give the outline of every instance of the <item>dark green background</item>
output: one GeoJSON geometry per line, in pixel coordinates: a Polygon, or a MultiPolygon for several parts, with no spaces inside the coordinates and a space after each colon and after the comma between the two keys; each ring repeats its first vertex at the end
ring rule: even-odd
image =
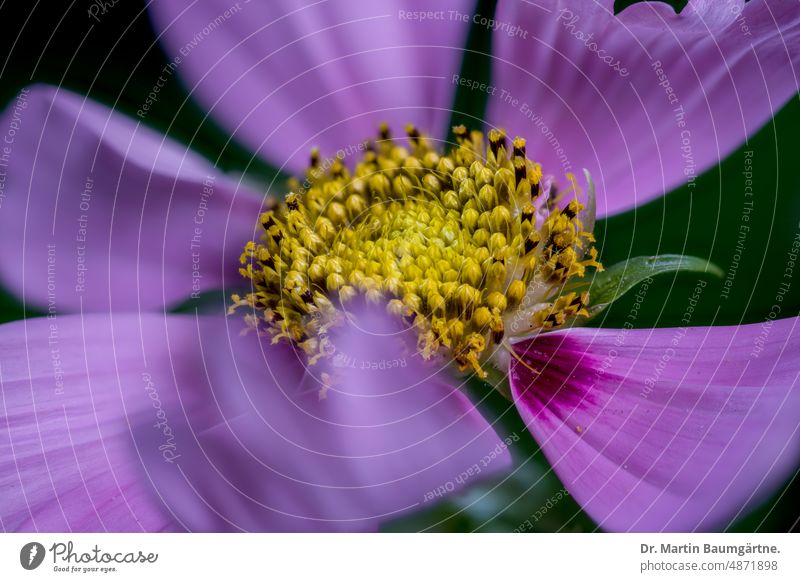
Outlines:
{"type": "MultiPolygon", "coordinates": [[[[800,226],[800,184],[795,173],[800,131],[800,102],[795,98],[744,147],[698,179],[695,189],[681,188],[636,210],[599,221],[596,229],[603,263],[612,264],[633,255],[680,253],[710,258],[726,272],[731,262],[742,211],[744,149],[753,150],[756,200],[749,237],[729,300],[719,300],[720,281],[709,281],[692,323],[721,325],[762,321],[767,316],[783,273],[785,254],[800,226]]],[[[76,2],[66,14],[45,3],[0,3],[0,60],[0,104],[6,104],[21,87],[38,81],[61,85],[112,105],[133,117],[167,61],[158,46],[141,1],[121,0],[97,24],[86,16],[89,1],[76,2]]],[[[521,437],[514,450],[519,470],[501,484],[484,484],[429,511],[389,525],[392,530],[422,529],[507,531],[516,528],[562,488],[511,406],[484,384],[474,383],[470,389],[482,410],[499,418],[502,434],[516,434],[521,437]]],[[[188,144],[226,170],[246,172],[270,180],[276,172],[226,136],[187,95],[175,77],[163,89],[158,102],[148,115],[147,123],[188,144]]],[[[662,275],[650,289],[635,325],[643,327],[679,325],[697,276],[693,274],[662,275]]],[[[796,531],[800,514],[800,479],[794,479],[785,491],[779,491],[757,511],[731,528],[737,531],[796,531]]],[[[595,527],[571,499],[561,500],[535,526],[534,531],[591,531],[595,527]]],[[[490,38],[485,28],[477,27],[470,32],[463,68],[470,70],[470,78],[491,77],[490,38]]],[[[475,126],[474,119],[482,119],[486,101],[464,92],[457,94],[452,121],[475,126]]],[[[20,302],[0,289],[0,322],[14,320],[26,315],[20,302]]],[[[620,326],[633,300],[625,296],[610,308],[601,324],[610,327],[620,326]]],[[[796,282],[783,304],[783,316],[797,315],[800,310],[800,282],[796,282]]],[[[485,17],[493,13],[493,2],[481,0],[477,11],[485,17]]],[[[616,1],[617,11],[634,1],[616,1]]],[[[687,2],[675,1],[678,10],[687,2]]]]}

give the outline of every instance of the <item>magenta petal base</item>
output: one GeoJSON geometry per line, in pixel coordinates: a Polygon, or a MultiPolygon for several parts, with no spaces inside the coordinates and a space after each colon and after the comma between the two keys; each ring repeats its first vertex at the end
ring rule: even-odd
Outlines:
{"type": "Polygon", "coordinates": [[[603,529],[622,531],[686,531],[724,528],[788,477],[800,458],[800,389],[797,385],[797,355],[800,348],[800,331],[797,318],[761,325],[732,327],[643,330],[610,330],[576,329],[544,335],[514,345],[523,362],[511,364],[512,393],[522,416],[568,490],[603,529]]]}

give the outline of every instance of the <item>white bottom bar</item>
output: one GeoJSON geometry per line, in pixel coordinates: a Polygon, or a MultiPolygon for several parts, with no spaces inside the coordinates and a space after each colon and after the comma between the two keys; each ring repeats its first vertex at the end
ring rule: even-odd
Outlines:
{"type": "Polygon", "coordinates": [[[784,534],[460,534],[361,534],[339,535],[302,534],[3,534],[0,538],[0,580],[32,580],[97,579],[123,581],[182,579],[217,580],[233,581],[254,579],[279,580],[313,580],[359,582],[409,581],[410,575],[422,580],[492,581],[543,580],[547,579],[568,580],[800,580],[800,537],[784,534]]]}

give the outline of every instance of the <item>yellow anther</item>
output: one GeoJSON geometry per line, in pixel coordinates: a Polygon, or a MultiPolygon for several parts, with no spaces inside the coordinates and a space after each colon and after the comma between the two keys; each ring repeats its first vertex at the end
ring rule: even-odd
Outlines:
{"type": "Polygon", "coordinates": [[[339,297],[340,301],[344,304],[348,304],[358,296],[358,292],[355,287],[348,285],[343,285],[339,290],[339,297]]]}
{"type": "Polygon", "coordinates": [[[411,293],[407,293],[403,298],[403,302],[411,311],[417,312],[420,310],[422,302],[419,296],[411,293]]]}
{"type": "Polygon", "coordinates": [[[524,138],[517,136],[519,137],[515,137],[512,143],[513,151],[514,156],[519,156],[525,159],[526,153],[526,141],[524,138]]]}
{"type": "Polygon", "coordinates": [[[401,295],[402,285],[402,279],[398,276],[394,274],[385,278],[382,283],[382,288],[384,292],[389,294],[393,296],[397,296],[401,295]]]}
{"type": "Polygon", "coordinates": [[[479,286],[483,277],[482,269],[473,259],[469,258],[464,263],[462,274],[462,280],[475,288],[479,286]]]}
{"type": "MultiPolygon", "coordinates": [[[[346,203],[346,208],[349,213],[351,217],[355,218],[362,214],[366,210],[367,206],[366,200],[362,196],[353,194],[348,197],[346,203]]],[[[327,240],[326,236],[322,237],[327,240]]]]}
{"type": "Polygon", "coordinates": [[[477,196],[477,192],[475,182],[470,178],[466,178],[460,182],[459,187],[459,201],[463,204],[477,196]]]}
{"type": "Polygon", "coordinates": [[[328,290],[335,291],[339,289],[346,284],[346,280],[340,274],[336,273],[332,273],[327,276],[326,282],[326,286],[328,290]]]}
{"type": "Polygon", "coordinates": [[[501,232],[494,232],[489,239],[489,248],[492,253],[498,253],[506,249],[507,241],[506,236],[501,232]]]}
{"type": "Polygon", "coordinates": [[[487,248],[484,246],[475,249],[471,257],[478,263],[483,264],[490,258],[491,254],[487,248]]]}
{"type": "Polygon", "coordinates": [[[318,147],[312,147],[310,155],[310,164],[311,168],[315,168],[319,165],[320,157],[320,152],[318,147]]]}
{"type": "Polygon", "coordinates": [[[446,307],[446,302],[444,298],[436,292],[434,292],[429,295],[427,300],[429,308],[431,312],[436,314],[443,315],[446,307]]]}
{"type": "Polygon", "coordinates": [[[429,170],[433,169],[437,167],[440,159],[440,157],[437,152],[433,151],[429,151],[422,157],[422,162],[424,167],[429,170]]]}
{"type": "Polygon", "coordinates": [[[494,230],[503,232],[503,233],[508,234],[511,225],[512,219],[510,210],[504,206],[496,206],[491,212],[491,226],[494,230]]]}
{"type": "Polygon", "coordinates": [[[431,267],[433,263],[429,257],[423,254],[419,254],[416,259],[416,264],[421,270],[425,271],[431,267]]]}
{"type": "Polygon", "coordinates": [[[476,333],[470,333],[460,345],[455,355],[455,360],[461,370],[463,371],[471,368],[479,377],[484,378],[487,376],[486,372],[482,369],[479,358],[485,347],[485,341],[483,335],[476,333]]]}
{"type": "Polygon", "coordinates": [[[505,135],[503,131],[495,128],[489,131],[488,136],[490,144],[490,153],[495,156],[495,160],[497,163],[499,154],[501,148],[505,148],[505,135]]]}
{"type": "Polygon", "coordinates": [[[380,198],[387,198],[391,191],[391,185],[386,175],[379,172],[370,177],[369,182],[369,186],[374,195],[380,198]]]}
{"type": "Polygon", "coordinates": [[[407,315],[409,311],[402,301],[398,299],[392,299],[388,301],[386,309],[388,313],[394,316],[398,319],[407,315]]]}
{"type": "Polygon", "coordinates": [[[468,208],[463,211],[462,216],[462,227],[469,231],[474,230],[477,224],[480,215],[476,209],[472,208],[468,208]]]}
{"type": "Polygon", "coordinates": [[[507,307],[508,303],[506,298],[504,294],[496,291],[489,294],[486,301],[488,306],[498,311],[501,313],[505,311],[507,307]]]}
{"type": "Polygon", "coordinates": [[[431,173],[426,173],[422,179],[422,188],[429,194],[433,197],[437,197],[441,191],[442,183],[436,175],[431,173]]]}
{"type": "Polygon", "coordinates": [[[459,276],[457,270],[451,268],[443,271],[442,276],[442,282],[453,282],[457,281],[459,276]]]}
{"type": "Polygon", "coordinates": [[[480,188],[478,198],[482,208],[489,210],[493,209],[498,203],[498,199],[496,191],[493,186],[486,184],[480,188]]]}
{"type": "Polygon", "coordinates": [[[505,203],[510,201],[515,192],[515,177],[514,173],[511,169],[503,167],[496,171],[493,180],[493,185],[498,194],[500,201],[505,203]]]}
{"type": "Polygon", "coordinates": [[[461,311],[467,319],[471,318],[474,308],[480,304],[481,296],[481,291],[467,284],[461,284],[456,290],[456,299],[461,311]]]}
{"type": "Polygon", "coordinates": [[[493,185],[494,179],[494,172],[490,169],[486,167],[482,167],[477,173],[474,178],[477,186],[480,189],[487,185],[493,185]]]}
{"type": "Polygon", "coordinates": [[[506,278],[507,273],[507,269],[504,262],[500,261],[493,261],[488,270],[488,276],[487,285],[489,289],[494,289],[502,286],[506,278]]]}
{"type": "Polygon", "coordinates": [[[409,123],[405,125],[405,130],[410,139],[414,142],[418,142],[421,136],[419,132],[414,125],[409,123]]]}
{"type": "Polygon", "coordinates": [[[460,204],[458,196],[454,191],[448,189],[442,196],[442,203],[445,208],[456,210],[456,209],[460,208],[460,204]]]}
{"type": "Polygon", "coordinates": [[[333,224],[342,226],[347,223],[348,217],[347,211],[344,205],[338,202],[333,202],[328,207],[326,214],[333,224]]]}
{"type": "Polygon", "coordinates": [[[488,326],[491,319],[491,311],[486,307],[481,307],[474,311],[473,320],[476,326],[480,329],[482,329],[488,326]]]}
{"type": "Polygon", "coordinates": [[[481,228],[472,233],[472,239],[473,243],[477,246],[484,246],[488,244],[490,236],[489,232],[485,228],[481,228]]]}
{"type": "Polygon", "coordinates": [[[470,164],[469,169],[469,174],[473,179],[477,177],[478,173],[480,173],[484,168],[483,164],[480,160],[476,160],[470,164]]]}
{"type": "Polygon", "coordinates": [[[417,157],[413,156],[407,156],[403,161],[402,166],[405,171],[412,176],[417,178],[421,178],[423,176],[424,168],[422,163],[417,157]]]}
{"type": "Polygon", "coordinates": [[[441,179],[445,179],[449,175],[453,173],[456,168],[456,165],[454,161],[451,157],[441,157],[436,166],[437,170],[436,175],[441,179]]]}
{"type": "Polygon", "coordinates": [[[540,243],[541,237],[540,233],[537,231],[533,231],[525,238],[523,253],[528,254],[534,251],[540,243]]]}
{"type": "Polygon", "coordinates": [[[506,295],[510,306],[515,307],[520,304],[526,293],[526,288],[525,283],[521,280],[517,279],[512,281],[507,290],[506,295]]]}
{"type": "Polygon", "coordinates": [[[451,171],[453,184],[456,187],[460,187],[461,183],[465,180],[469,178],[469,172],[467,168],[463,166],[457,166],[451,171]]]}
{"type": "Polygon", "coordinates": [[[525,183],[527,179],[527,164],[525,159],[521,157],[515,157],[514,159],[513,166],[515,178],[517,185],[517,193],[519,193],[519,186],[525,183]]]}
{"type": "Polygon", "coordinates": [[[399,165],[397,161],[391,157],[382,157],[378,159],[378,168],[387,178],[391,180],[398,173],[399,165]]]}
{"type": "Polygon", "coordinates": [[[523,276],[526,281],[530,281],[534,276],[539,263],[535,254],[525,258],[523,262],[523,276]]]}
{"type": "Polygon", "coordinates": [[[396,197],[403,198],[410,198],[415,195],[413,183],[409,177],[405,175],[399,175],[394,178],[393,185],[396,197]]]}

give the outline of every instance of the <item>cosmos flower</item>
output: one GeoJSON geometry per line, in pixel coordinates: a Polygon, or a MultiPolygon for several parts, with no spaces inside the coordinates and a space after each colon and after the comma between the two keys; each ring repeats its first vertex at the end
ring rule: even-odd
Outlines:
{"type": "Polygon", "coordinates": [[[797,464],[800,393],[795,386],[800,338],[794,317],[755,326],[661,329],[592,329],[580,326],[621,294],[665,270],[700,267],[701,261],[671,257],[639,259],[601,269],[592,232],[596,215],[628,209],[688,181],[738,146],[797,90],[794,73],[800,8],[731,1],[691,3],[678,15],[659,3],[636,4],[615,17],[611,1],[500,5],[492,20],[472,15],[469,2],[452,2],[443,10],[392,3],[319,2],[302,7],[216,1],[151,3],[152,17],[172,60],[164,75],[180,74],[192,93],[231,134],[297,177],[290,195],[276,204],[145,125],[64,89],[33,85],[8,106],[1,123],[11,141],[4,152],[0,276],[6,287],[48,315],[0,326],[2,409],[0,437],[0,518],[5,530],[366,530],[510,466],[509,439],[481,416],[460,389],[468,373],[488,378],[512,400],[565,486],[602,528],[617,530],[693,530],[719,527],[784,481],[797,464]],[[457,127],[453,147],[436,143],[447,123],[466,32],[463,17],[494,30],[495,75],[489,102],[487,135],[457,127]],[[242,274],[251,282],[249,292],[231,297],[232,316],[167,314],[164,310],[208,290],[241,286],[242,274]],[[409,125],[404,139],[389,131],[409,125]],[[311,168],[301,170],[313,144],[311,168]]]}

